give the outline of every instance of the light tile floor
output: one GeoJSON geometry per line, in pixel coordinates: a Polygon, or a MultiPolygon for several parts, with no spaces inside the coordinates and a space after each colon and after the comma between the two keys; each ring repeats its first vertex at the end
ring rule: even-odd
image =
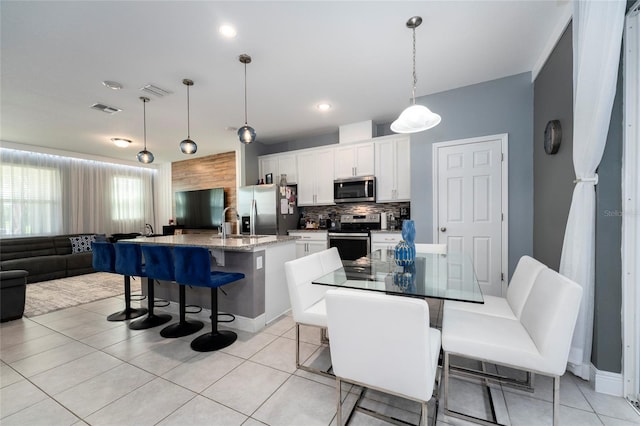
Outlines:
{"type": "MultiPolygon", "coordinates": [[[[259,333],[238,332],[238,339],[233,345],[218,352],[196,353],[188,345],[193,336],[177,339],[162,339],[158,333],[160,328],[140,331],[129,330],[126,323],[107,322],[105,316],[122,308],[122,298],[111,298],[31,318],[4,323],[0,327],[0,424],[5,425],[263,425],[335,425],[335,388],[333,380],[295,369],[295,332],[292,317],[284,316],[259,333]]],[[[561,380],[561,419],[563,425],[597,425],[618,426],[640,424],[640,418],[623,399],[596,393],[588,383],[567,374],[561,380]]],[[[537,376],[535,393],[522,392],[494,385],[492,389],[498,420],[508,425],[547,425],[551,423],[551,379],[537,376]]],[[[450,394],[451,408],[486,417],[488,402],[486,389],[477,384],[452,379],[450,394]]],[[[373,391],[367,391],[361,405],[414,424],[419,420],[419,404],[373,391]]],[[[325,366],[330,362],[327,348],[319,345],[319,330],[303,327],[301,354],[308,364],[325,366]]],[[[354,412],[349,425],[385,425],[389,424],[361,412],[354,412]]],[[[346,414],[354,406],[359,389],[345,384],[342,395],[346,414]]],[[[464,421],[445,416],[440,408],[438,425],[466,425],[464,421]]],[[[433,323],[437,324],[439,316],[438,306],[432,306],[433,323]]],[[[199,314],[200,320],[207,320],[205,311],[199,314]]],[[[435,406],[431,400],[430,415],[435,406]]]]}

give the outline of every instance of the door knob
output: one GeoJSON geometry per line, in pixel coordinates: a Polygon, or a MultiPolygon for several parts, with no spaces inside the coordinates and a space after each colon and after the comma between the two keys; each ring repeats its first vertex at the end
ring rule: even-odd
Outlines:
{"type": "Polygon", "coordinates": [[[441,227],[440,230],[441,232],[445,232],[446,231],[446,227],[441,227]]]}

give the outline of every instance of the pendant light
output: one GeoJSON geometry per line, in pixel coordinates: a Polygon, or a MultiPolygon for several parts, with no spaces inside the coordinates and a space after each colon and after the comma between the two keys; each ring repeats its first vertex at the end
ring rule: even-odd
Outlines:
{"type": "Polygon", "coordinates": [[[192,154],[196,153],[197,149],[197,145],[194,141],[190,139],[190,112],[189,91],[189,87],[194,85],[193,81],[189,79],[183,79],[183,83],[187,88],[187,114],[188,130],[188,134],[187,139],[180,142],[180,150],[185,154],[192,154]]]}
{"type": "Polygon", "coordinates": [[[391,130],[397,133],[414,133],[426,130],[434,127],[440,123],[441,119],[440,115],[434,113],[425,106],[421,105],[416,105],[415,100],[415,93],[417,80],[416,69],[416,41],[415,30],[422,22],[421,16],[414,16],[407,21],[406,26],[412,30],[413,34],[413,85],[412,96],[413,104],[404,110],[396,120],[391,125],[391,130]]]}
{"type": "Polygon", "coordinates": [[[244,90],[245,100],[244,104],[245,108],[245,124],[237,132],[240,142],[244,144],[248,144],[254,142],[256,138],[256,132],[252,127],[247,124],[247,90],[246,65],[251,62],[251,58],[248,54],[243,54],[239,56],[239,61],[244,64],[245,78],[245,85],[244,90]]]}
{"type": "Polygon", "coordinates": [[[151,152],[147,150],[146,143],[146,103],[150,101],[150,99],[146,97],[141,97],[139,98],[143,103],[143,125],[144,145],[144,149],[137,154],[137,158],[139,162],[146,164],[151,164],[154,160],[154,156],[151,152]]]}

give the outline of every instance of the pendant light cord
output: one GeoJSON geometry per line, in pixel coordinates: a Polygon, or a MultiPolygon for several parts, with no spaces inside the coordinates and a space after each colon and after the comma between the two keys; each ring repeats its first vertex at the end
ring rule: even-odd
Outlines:
{"type": "Polygon", "coordinates": [[[146,145],[146,102],[147,102],[144,98],[143,100],[143,132],[144,144],[144,148],[145,152],[147,150],[146,145]]]}
{"type": "Polygon", "coordinates": [[[190,109],[189,104],[190,106],[189,89],[189,85],[187,85],[187,106],[188,124],[188,135],[187,139],[190,139],[190,109]]]}
{"type": "Polygon", "coordinates": [[[244,104],[245,110],[245,126],[246,126],[248,122],[247,115],[247,69],[247,65],[245,61],[244,66],[244,72],[245,76],[244,81],[244,95],[245,99],[244,100],[245,106],[244,104]]]}
{"type": "Polygon", "coordinates": [[[413,86],[412,91],[413,103],[415,106],[415,94],[417,81],[416,66],[416,33],[415,28],[416,27],[412,28],[413,38],[413,86]]]}

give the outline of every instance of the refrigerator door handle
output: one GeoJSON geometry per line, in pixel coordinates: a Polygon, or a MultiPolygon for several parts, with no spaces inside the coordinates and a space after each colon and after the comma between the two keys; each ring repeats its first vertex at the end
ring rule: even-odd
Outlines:
{"type": "Polygon", "coordinates": [[[250,220],[250,234],[251,236],[255,235],[255,229],[256,222],[255,224],[256,216],[256,208],[257,208],[255,199],[253,199],[251,203],[250,220]]]}

